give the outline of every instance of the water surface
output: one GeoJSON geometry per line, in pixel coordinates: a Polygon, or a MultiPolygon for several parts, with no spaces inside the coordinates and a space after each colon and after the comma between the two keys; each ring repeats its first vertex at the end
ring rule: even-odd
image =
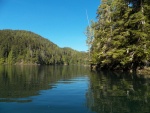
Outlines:
{"type": "Polygon", "coordinates": [[[0,113],[11,113],[9,112],[16,113],[150,113],[150,81],[149,77],[145,77],[144,75],[135,75],[124,73],[101,72],[99,73],[94,72],[90,72],[88,67],[78,66],[0,66],[0,113]]]}

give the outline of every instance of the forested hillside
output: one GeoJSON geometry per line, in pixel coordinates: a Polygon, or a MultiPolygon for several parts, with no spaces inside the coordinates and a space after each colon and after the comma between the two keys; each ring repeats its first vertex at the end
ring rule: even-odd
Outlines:
{"type": "Polygon", "coordinates": [[[82,64],[86,63],[87,55],[85,52],[79,52],[74,50],[70,48],[60,48],[55,44],[44,38],[34,33],[28,31],[18,30],[0,30],[0,64],[42,64],[46,65],[55,64],[82,64]]]}
{"type": "Polygon", "coordinates": [[[101,4],[98,9],[97,12],[97,19],[99,19],[95,22],[92,22],[90,27],[89,25],[87,28],[87,42],[90,48],[91,60],[93,64],[97,64],[97,68],[100,69],[105,69],[116,70],[114,69],[128,70],[132,69],[135,70],[139,67],[141,68],[146,65],[149,65],[150,59],[150,0],[101,0],[101,4]]]}

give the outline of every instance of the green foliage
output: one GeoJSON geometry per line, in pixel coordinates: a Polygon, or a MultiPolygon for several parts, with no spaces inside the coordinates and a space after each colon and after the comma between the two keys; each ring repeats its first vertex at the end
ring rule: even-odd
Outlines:
{"type": "Polygon", "coordinates": [[[83,52],[79,52],[74,50],[70,48],[60,48],[56,45],[48,40],[38,35],[28,31],[18,30],[0,30],[0,49],[1,47],[0,54],[0,64],[42,64],[46,65],[61,64],[85,64],[86,61],[87,63],[87,53],[83,52]]]}
{"type": "Polygon", "coordinates": [[[0,64],[3,64],[4,62],[4,58],[0,58],[0,64]]]}
{"type": "Polygon", "coordinates": [[[94,38],[91,45],[91,52],[92,56],[91,61],[92,59],[93,63],[99,64],[99,68],[102,69],[121,69],[125,70],[132,69],[136,70],[137,68],[142,66],[148,61],[150,61],[150,43],[149,39],[150,35],[150,4],[149,0],[102,0],[101,4],[98,9],[97,15],[98,19],[98,21],[94,23],[92,23],[92,28],[94,31],[94,38]]]}

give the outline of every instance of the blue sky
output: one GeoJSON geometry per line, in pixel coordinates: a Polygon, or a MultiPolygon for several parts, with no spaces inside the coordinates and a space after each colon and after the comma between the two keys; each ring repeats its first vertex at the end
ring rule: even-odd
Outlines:
{"type": "Polygon", "coordinates": [[[98,7],[100,3],[100,0],[0,0],[0,29],[7,29],[22,30],[26,30],[31,31],[40,35],[43,37],[48,39],[59,46],[60,47],[70,47],[73,49],[80,51],[87,51],[88,47],[86,45],[86,37],[84,33],[88,24],[86,15],[86,11],[87,9],[89,19],[92,20],[96,20],[96,12],[98,7]]]}

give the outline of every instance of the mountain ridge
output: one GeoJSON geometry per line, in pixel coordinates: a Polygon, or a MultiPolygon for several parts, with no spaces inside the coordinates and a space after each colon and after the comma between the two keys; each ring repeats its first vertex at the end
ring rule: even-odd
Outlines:
{"type": "Polygon", "coordinates": [[[7,29],[3,30],[0,30],[0,49],[1,47],[0,56],[0,64],[43,64],[47,65],[54,64],[81,64],[85,62],[85,59],[87,59],[87,55],[86,52],[80,52],[71,48],[67,47],[61,48],[60,47],[49,40],[33,32],[24,30],[16,30],[7,29]]]}

